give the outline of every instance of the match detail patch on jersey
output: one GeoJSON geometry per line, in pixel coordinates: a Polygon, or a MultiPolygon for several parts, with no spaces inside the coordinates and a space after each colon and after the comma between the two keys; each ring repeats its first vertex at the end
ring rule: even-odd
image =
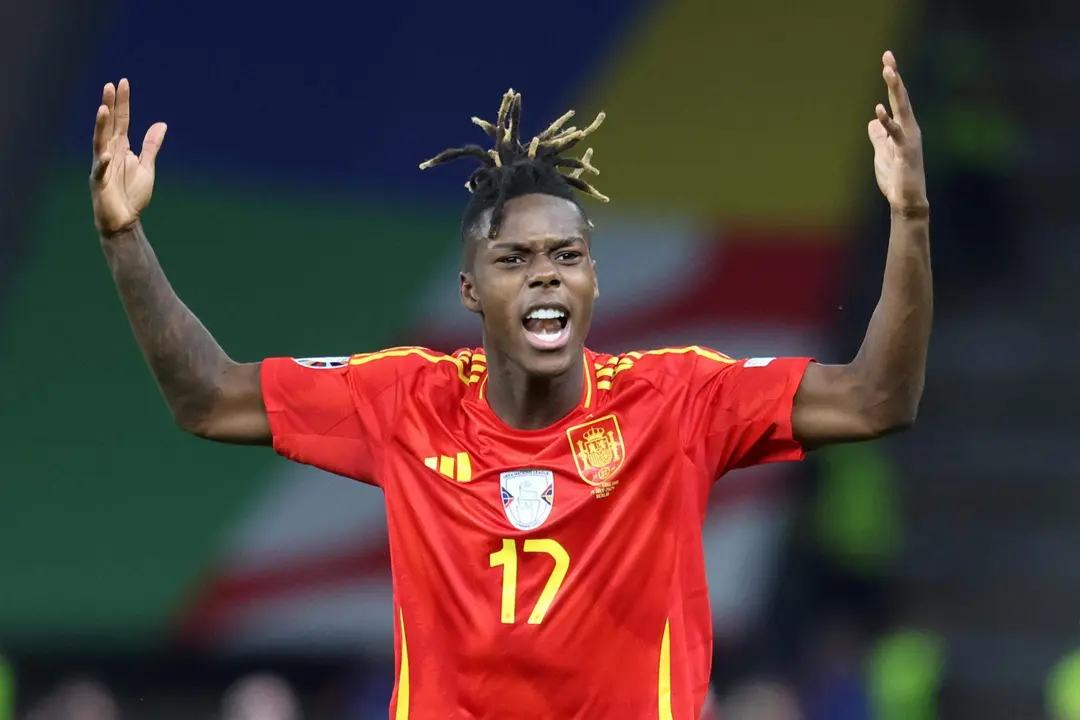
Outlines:
{"type": "Polygon", "coordinates": [[[745,361],[744,366],[745,368],[763,367],[767,366],[777,358],[773,357],[767,357],[765,358],[752,358],[745,361]]]}
{"type": "Polygon", "coordinates": [[[554,495],[554,475],[551,471],[536,469],[526,469],[500,473],[501,498],[505,514],[511,525],[520,530],[529,530],[539,527],[547,520],[553,507],[554,495]]]}
{"type": "Polygon", "coordinates": [[[305,367],[320,369],[328,369],[344,367],[349,364],[349,356],[339,357],[333,357],[293,358],[294,362],[305,367]]]}
{"type": "Polygon", "coordinates": [[[618,419],[613,413],[592,421],[569,428],[566,432],[576,467],[580,476],[585,482],[599,489],[593,493],[599,498],[608,496],[617,481],[611,480],[621,467],[625,456],[625,448],[618,419]]]}

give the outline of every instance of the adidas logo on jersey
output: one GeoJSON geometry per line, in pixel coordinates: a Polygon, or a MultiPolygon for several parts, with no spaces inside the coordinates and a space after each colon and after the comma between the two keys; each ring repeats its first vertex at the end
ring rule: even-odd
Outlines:
{"type": "Polygon", "coordinates": [[[471,459],[467,452],[460,452],[453,456],[437,456],[425,458],[424,463],[428,468],[437,472],[448,478],[464,483],[471,481],[472,477],[471,459]]]}

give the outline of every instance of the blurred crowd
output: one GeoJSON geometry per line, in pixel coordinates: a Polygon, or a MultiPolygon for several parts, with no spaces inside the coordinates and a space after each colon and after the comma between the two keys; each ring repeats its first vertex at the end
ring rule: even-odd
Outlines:
{"type": "MultiPolygon", "coordinates": [[[[817,670],[800,691],[796,684],[762,677],[745,680],[718,694],[711,691],[700,720],[939,720],[950,716],[942,704],[944,658],[938,642],[925,632],[895,632],[871,650],[868,664],[862,662],[854,636],[841,632],[825,643],[817,670]]],[[[284,677],[270,672],[248,674],[231,684],[221,698],[217,717],[223,720],[304,720],[299,694],[284,677]]],[[[29,707],[18,720],[122,720],[133,715],[122,711],[120,701],[104,683],[90,678],[73,678],[63,681],[29,707]]],[[[1047,720],[1080,720],[1080,650],[1063,658],[1047,679],[1045,697],[1047,720]]],[[[348,720],[384,720],[387,711],[373,704],[334,715],[348,720]]],[[[11,678],[6,674],[0,682],[5,697],[0,720],[14,720],[11,678]]]]}
{"type": "MultiPolygon", "coordinates": [[[[249,675],[235,682],[225,693],[221,701],[220,720],[302,720],[300,701],[293,687],[283,678],[274,674],[266,673],[249,675]]],[[[77,678],[65,681],[36,703],[25,713],[24,720],[120,720],[124,717],[117,699],[104,683],[91,679],[77,678]]]]}
{"type": "MultiPolygon", "coordinates": [[[[945,720],[951,717],[948,647],[933,629],[910,624],[905,589],[894,580],[904,543],[901,480],[884,444],[835,447],[808,460],[793,508],[793,518],[769,603],[752,627],[735,641],[718,642],[713,689],[701,720],[945,720]]],[[[1015,274],[1022,257],[1017,244],[1020,211],[1013,199],[1011,164],[1024,139],[994,84],[994,55],[969,28],[957,2],[935,36],[927,36],[919,51],[923,76],[910,81],[920,91],[920,121],[926,134],[932,199],[935,203],[934,260],[940,306],[951,307],[971,302],[986,288],[999,293],[1015,274]]],[[[318,711],[286,676],[266,671],[241,675],[218,698],[217,717],[227,720],[296,720],[322,716],[358,720],[385,718],[392,679],[366,669],[326,682],[340,686],[318,711]]],[[[15,683],[0,661],[0,720],[129,720],[146,715],[137,708],[137,692],[90,677],[68,678],[34,697],[16,699],[15,683]]],[[[1043,696],[1046,720],[1080,720],[1080,650],[1062,658],[1046,678],[1043,696]]],[[[865,299],[852,302],[846,315],[854,325],[850,342],[839,327],[837,344],[843,348],[859,341],[880,287],[879,276],[866,279],[865,299]]],[[[888,219],[878,208],[865,231],[877,259],[888,219]]]]}

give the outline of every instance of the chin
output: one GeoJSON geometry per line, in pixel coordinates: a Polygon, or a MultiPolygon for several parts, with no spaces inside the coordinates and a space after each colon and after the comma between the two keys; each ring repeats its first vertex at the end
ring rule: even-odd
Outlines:
{"type": "Polygon", "coordinates": [[[573,370],[576,362],[581,359],[582,347],[567,347],[556,351],[538,351],[529,347],[522,355],[520,365],[525,372],[530,376],[542,378],[556,378],[573,370]]]}

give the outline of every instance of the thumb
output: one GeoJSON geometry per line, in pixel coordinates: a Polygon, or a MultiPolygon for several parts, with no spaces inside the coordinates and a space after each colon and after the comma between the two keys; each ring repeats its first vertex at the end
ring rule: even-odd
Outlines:
{"type": "Polygon", "coordinates": [[[157,155],[161,148],[167,131],[167,125],[164,123],[155,123],[150,127],[145,136],[142,145],[140,159],[140,164],[144,167],[150,170],[154,170],[157,155]]]}

